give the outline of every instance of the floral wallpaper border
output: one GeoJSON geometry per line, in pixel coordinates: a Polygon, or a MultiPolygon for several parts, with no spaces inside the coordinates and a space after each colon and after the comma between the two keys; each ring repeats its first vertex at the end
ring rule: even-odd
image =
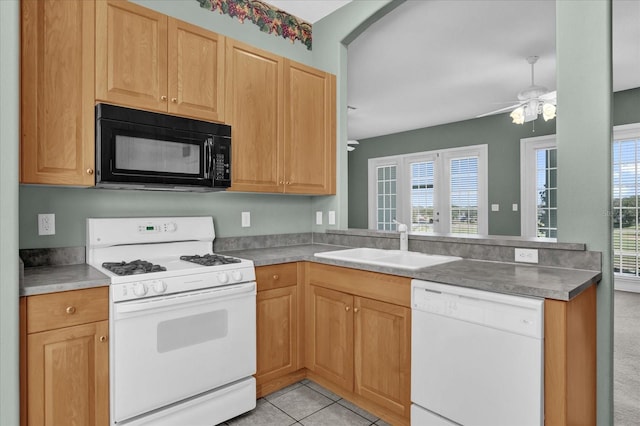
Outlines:
{"type": "Polygon", "coordinates": [[[202,8],[212,11],[218,10],[219,13],[228,15],[237,19],[242,23],[247,19],[259,27],[261,31],[278,35],[290,40],[293,43],[296,39],[306,46],[308,50],[312,50],[312,26],[311,24],[259,0],[196,0],[202,8]]]}

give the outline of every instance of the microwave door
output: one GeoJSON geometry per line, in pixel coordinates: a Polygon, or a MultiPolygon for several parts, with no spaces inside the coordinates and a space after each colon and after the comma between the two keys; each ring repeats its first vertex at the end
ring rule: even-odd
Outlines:
{"type": "Polygon", "coordinates": [[[211,138],[207,135],[197,133],[117,122],[101,124],[101,137],[99,150],[101,157],[99,162],[101,166],[99,181],[105,183],[123,183],[149,185],[198,186],[211,186],[211,180],[208,176],[208,163],[212,157],[207,158],[207,145],[211,138]]]}

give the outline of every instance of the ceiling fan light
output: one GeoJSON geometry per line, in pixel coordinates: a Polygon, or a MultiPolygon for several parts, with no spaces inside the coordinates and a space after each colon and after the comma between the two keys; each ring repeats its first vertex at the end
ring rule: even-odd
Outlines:
{"type": "Polygon", "coordinates": [[[523,124],[524,122],[524,109],[523,107],[519,107],[517,108],[511,112],[510,116],[512,119],[512,123],[517,124],[523,124]]]}
{"type": "Polygon", "coordinates": [[[556,106],[551,103],[544,103],[542,110],[542,114],[545,121],[547,121],[552,119],[556,117],[556,106]]]}

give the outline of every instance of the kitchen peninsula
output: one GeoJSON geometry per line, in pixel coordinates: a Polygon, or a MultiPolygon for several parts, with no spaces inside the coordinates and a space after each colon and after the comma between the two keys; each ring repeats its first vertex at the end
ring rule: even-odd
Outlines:
{"type": "MultiPolygon", "coordinates": [[[[257,285],[258,371],[256,376],[258,396],[266,395],[307,376],[336,393],[394,424],[409,424],[409,384],[406,357],[410,348],[410,278],[416,278],[504,293],[545,298],[545,381],[547,385],[545,393],[547,424],[557,424],[550,419],[564,419],[595,414],[575,407],[586,399],[595,400],[595,285],[599,279],[599,254],[585,251],[584,246],[495,239],[478,239],[471,244],[452,237],[410,237],[410,247],[414,250],[422,244],[448,246],[451,251],[437,254],[451,254],[457,250],[480,253],[487,257],[513,252],[514,246],[539,249],[541,261],[562,258],[568,267],[524,265],[502,260],[469,258],[415,271],[323,259],[313,255],[318,252],[363,245],[395,249],[398,242],[397,234],[350,230],[315,234],[250,238],[220,238],[213,244],[216,252],[252,260],[256,266],[257,285]],[[348,329],[367,326],[356,321],[348,325],[348,315],[353,315],[352,307],[375,314],[376,322],[394,317],[391,335],[378,337],[390,342],[387,355],[394,354],[383,368],[362,370],[363,365],[376,365],[380,361],[370,342],[362,335],[344,346],[357,351],[337,364],[323,365],[321,348],[329,344],[316,334],[314,324],[329,316],[333,321],[344,315],[340,323],[348,329]],[[375,388],[376,379],[403,377],[391,391],[375,388]],[[333,301],[343,308],[322,313],[316,310],[314,300],[333,301]],[[284,247],[269,245],[284,239],[289,241],[284,247]]],[[[22,294],[28,296],[44,292],[105,285],[106,281],[95,277],[93,284],[81,279],[80,287],[74,287],[74,277],[64,274],[75,266],[49,267],[47,278],[38,273],[39,268],[26,268],[22,294]],[[64,283],[56,283],[56,269],[62,274],[64,283]]]]}

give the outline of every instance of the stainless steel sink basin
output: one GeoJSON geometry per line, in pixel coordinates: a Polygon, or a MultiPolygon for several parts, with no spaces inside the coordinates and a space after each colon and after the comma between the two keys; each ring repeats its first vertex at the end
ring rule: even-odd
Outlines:
{"type": "Polygon", "coordinates": [[[414,270],[462,259],[460,257],[452,256],[433,255],[408,251],[378,249],[372,248],[356,248],[316,253],[316,257],[338,260],[349,262],[362,263],[380,266],[393,267],[403,269],[414,270]]]}

